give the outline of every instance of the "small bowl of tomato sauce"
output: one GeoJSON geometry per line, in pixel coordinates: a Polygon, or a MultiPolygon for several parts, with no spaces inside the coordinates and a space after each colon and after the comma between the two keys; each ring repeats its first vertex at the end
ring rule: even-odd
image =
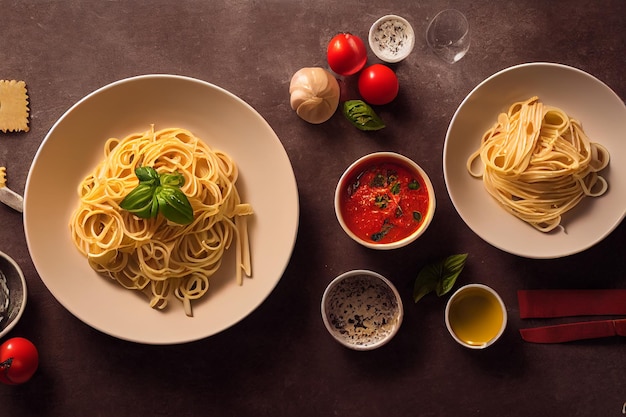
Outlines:
{"type": "Polygon", "coordinates": [[[335,210],[338,221],[345,232],[354,240],[362,245],[372,249],[387,250],[403,247],[415,241],[427,229],[433,218],[436,204],[434,189],[426,172],[415,162],[403,155],[391,152],[378,152],[363,156],[348,167],[339,180],[335,193],[335,210]]]}

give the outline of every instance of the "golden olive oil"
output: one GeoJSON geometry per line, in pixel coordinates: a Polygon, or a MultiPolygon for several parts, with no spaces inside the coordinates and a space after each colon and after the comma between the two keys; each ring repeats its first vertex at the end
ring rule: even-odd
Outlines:
{"type": "Polygon", "coordinates": [[[492,294],[486,290],[481,288],[469,288],[457,295],[450,306],[449,315],[449,320],[450,326],[458,338],[469,345],[476,346],[480,346],[487,343],[497,336],[502,326],[504,318],[501,306],[497,298],[492,294]]]}

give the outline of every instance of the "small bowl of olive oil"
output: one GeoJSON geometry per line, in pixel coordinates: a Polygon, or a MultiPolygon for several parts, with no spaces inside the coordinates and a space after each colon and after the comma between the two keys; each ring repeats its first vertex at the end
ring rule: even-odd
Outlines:
{"type": "Polygon", "coordinates": [[[501,336],[506,328],[507,320],[507,313],[505,305],[500,296],[491,288],[482,284],[469,284],[458,289],[448,300],[445,311],[445,323],[452,337],[461,345],[471,349],[483,349],[495,343],[501,336]]]}

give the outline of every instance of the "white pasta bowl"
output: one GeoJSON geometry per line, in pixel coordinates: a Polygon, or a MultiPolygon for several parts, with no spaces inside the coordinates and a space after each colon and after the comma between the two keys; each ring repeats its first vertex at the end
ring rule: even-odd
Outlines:
{"type": "Polygon", "coordinates": [[[606,84],[582,70],[559,64],[547,63],[528,63],[505,69],[491,76],[474,88],[462,102],[453,116],[446,135],[443,157],[444,176],[447,189],[454,206],[465,223],[482,239],[503,251],[529,258],[556,258],[571,255],[587,249],[604,239],[621,223],[626,212],[626,141],[622,138],[626,127],[626,105],[606,84]],[[546,105],[557,107],[580,122],[590,141],[601,143],[610,153],[610,164],[600,173],[608,183],[608,191],[600,197],[587,197],[562,217],[561,227],[547,233],[539,231],[505,211],[487,192],[481,179],[472,177],[466,167],[467,160],[479,147],[482,136],[496,121],[499,113],[506,112],[514,102],[523,101],[535,95],[546,105]]]}
{"type": "Polygon", "coordinates": [[[291,256],[297,233],[299,214],[298,191],[290,161],[279,139],[266,121],[253,108],[231,93],[205,81],[175,75],[145,75],[118,81],[94,91],[70,108],[53,126],[38,149],[29,172],[25,189],[24,224],[28,247],[39,276],[53,296],[76,317],[96,329],[120,339],[146,344],[176,344],[200,339],[216,334],[245,318],[268,297],[282,276],[291,256]],[[238,285],[235,278],[235,243],[227,251],[217,272],[209,280],[209,293],[193,303],[193,317],[186,317],[181,303],[175,298],[161,311],[150,308],[146,297],[138,291],[127,290],[116,282],[95,273],[74,245],[69,232],[70,216],[78,205],[77,187],[104,157],[104,144],[110,137],[123,138],[134,133],[148,131],[153,123],[156,130],[174,127],[186,128],[214,149],[224,151],[233,158],[239,169],[237,184],[242,200],[252,205],[254,213],[248,222],[253,277],[238,285]],[[281,190],[281,204],[277,204],[273,195],[274,186],[281,190]]]}

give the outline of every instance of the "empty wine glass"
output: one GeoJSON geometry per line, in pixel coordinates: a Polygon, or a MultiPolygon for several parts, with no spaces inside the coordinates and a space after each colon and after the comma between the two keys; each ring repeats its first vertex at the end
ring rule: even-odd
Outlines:
{"type": "Polygon", "coordinates": [[[470,29],[469,24],[465,16],[457,10],[453,9],[448,9],[440,12],[434,17],[427,28],[426,37],[429,46],[435,54],[445,61],[452,64],[460,60],[465,55],[469,48],[470,44],[470,29]]]}

